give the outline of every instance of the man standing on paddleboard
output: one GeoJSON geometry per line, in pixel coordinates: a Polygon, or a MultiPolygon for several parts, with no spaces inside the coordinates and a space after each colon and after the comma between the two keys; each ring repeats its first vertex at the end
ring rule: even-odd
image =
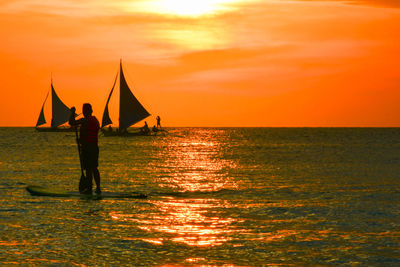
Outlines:
{"type": "Polygon", "coordinates": [[[69,120],[69,124],[72,126],[76,126],[80,125],[80,134],[79,138],[80,148],[81,163],[83,168],[86,172],[86,178],[84,177],[86,181],[82,189],[80,184],[80,189],[81,193],[88,194],[92,194],[92,179],[94,178],[96,185],[96,194],[101,194],[100,181],[100,175],[98,169],[98,159],[99,155],[98,140],[98,134],[100,127],[99,122],[95,116],[91,116],[93,112],[91,104],[85,102],[82,109],[84,117],[75,121],[76,114],[75,113],[76,110],[74,106],[71,109],[71,114],[69,120]]]}

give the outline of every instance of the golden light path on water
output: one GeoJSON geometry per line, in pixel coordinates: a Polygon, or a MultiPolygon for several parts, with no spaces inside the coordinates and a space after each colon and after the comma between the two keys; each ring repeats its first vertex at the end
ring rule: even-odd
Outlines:
{"type": "Polygon", "coordinates": [[[192,192],[197,191],[217,191],[226,188],[237,188],[237,184],[229,177],[227,177],[223,171],[224,168],[235,168],[235,163],[221,158],[218,154],[219,153],[221,144],[216,141],[210,140],[205,140],[200,137],[192,137],[192,139],[182,141],[178,143],[171,143],[168,148],[169,154],[165,164],[167,168],[176,169],[180,169],[185,171],[176,173],[166,179],[165,185],[169,186],[173,184],[179,187],[181,191],[188,191],[192,192]]]}
{"type": "MultiPolygon", "coordinates": [[[[174,142],[170,142],[163,152],[168,154],[165,158],[165,168],[177,171],[162,179],[161,187],[174,187],[184,194],[188,194],[193,197],[181,197],[167,196],[159,200],[151,200],[150,202],[157,207],[158,212],[149,217],[143,214],[141,219],[134,218],[129,214],[123,214],[113,213],[109,215],[115,220],[137,221],[139,228],[152,233],[156,232],[169,235],[168,241],[184,244],[190,246],[204,247],[221,245],[225,242],[231,240],[228,234],[239,231],[230,226],[238,219],[230,218],[220,218],[214,211],[231,205],[215,198],[207,198],[206,192],[217,192],[224,189],[236,189],[238,184],[223,172],[224,168],[234,168],[236,163],[222,158],[219,154],[223,145],[219,142],[219,138],[208,136],[206,132],[183,139],[177,138],[174,142]],[[203,194],[199,198],[196,194],[203,194]]],[[[161,246],[167,239],[163,238],[147,238],[141,240],[161,246]]]]}
{"type": "MultiPolygon", "coordinates": [[[[165,196],[158,199],[150,199],[149,201],[158,211],[150,214],[111,212],[110,217],[116,221],[133,223],[140,229],[156,236],[138,239],[156,245],[164,246],[168,242],[186,245],[192,247],[206,247],[221,246],[225,243],[235,239],[244,237],[248,240],[267,243],[288,238],[299,233],[295,230],[281,230],[264,233],[254,232],[253,227],[245,228],[238,225],[252,223],[251,219],[237,218],[233,216],[226,216],[225,209],[255,209],[285,205],[293,207],[292,203],[245,204],[239,204],[234,201],[208,195],[229,190],[237,190],[241,186],[226,172],[237,167],[237,161],[230,159],[223,155],[226,144],[234,145],[224,131],[214,130],[212,135],[208,130],[199,130],[195,133],[188,136],[171,139],[158,156],[164,158],[163,168],[170,170],[169,174],[159,179],[159,186],[166,189],[171,188],[181,193],[171,196],[165,196]]],[[[196,259],[188,258],[186,262],[196,262],[196,259]]],[[[281,223],[277,220],[271,220],[271,224],[281,223]]]]}

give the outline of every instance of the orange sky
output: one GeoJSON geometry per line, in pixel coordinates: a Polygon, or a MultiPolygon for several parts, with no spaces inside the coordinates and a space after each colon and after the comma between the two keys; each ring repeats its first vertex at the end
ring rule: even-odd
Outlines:
{"type": "MultiPolygon", "coordinates": [[[[307,1],[263,0],[210,0],[196,1],[162,0],[136,1],[18,0],[1,0],[0,5],[0,73],[1,85],[0,126],[34,126],[44,99],[50,88],[50,79],[52,74],[56,91],[67,106],[76,106],[79,113],[83,102],[92,102],[95,115],[100,119],[122,56],[127,81],[136,96],[153,116],[147,119],[150,126],[154,124],[156,115],[161,115],[164,126],[400,126],[400,4],[398,0],[307,1]]],[[[111,116],[117,121],[117,101],[110,103],[111,116]]],[[[50,109],[46,108],[46,117],[50,122],[50,109]]]]}

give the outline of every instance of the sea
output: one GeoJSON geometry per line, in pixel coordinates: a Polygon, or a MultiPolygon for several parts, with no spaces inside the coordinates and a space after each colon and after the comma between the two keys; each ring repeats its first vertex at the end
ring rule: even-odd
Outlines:
{"type": "Polygon", "coordinates": [[[157,136],[99,137],[100,157],[98,162],[103,192],[139,192],[147,195],[148,199],[90,199],[83,197],[54,197],[32,196],[25,190],[28,185],[48,186],[78,192],[80,165],[74,132],[36,132],[34,128],[0,128],[0,266],[337,266],[400,266],[400,128],[168,128],[166,132],[157,136]]]}

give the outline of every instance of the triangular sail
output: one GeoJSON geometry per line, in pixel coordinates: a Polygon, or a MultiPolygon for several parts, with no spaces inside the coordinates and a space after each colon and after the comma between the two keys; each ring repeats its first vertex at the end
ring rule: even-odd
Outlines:
{"type": "Polygon", "coordinates": [[[52,96],[52,120],[51,125],[52,127],[56,127],[63,124],[69,120],[70,114],[71,113],[69,108],[63,103],[57,95],[54,88],[52,83],[51,82],[52,96]]]}
{"type": "Polygon", "coordinates": [[[44,106],[47,100],[48,96],[49,93],[47,93],[46,97],[43,103],[40,114],[37,121],[36,126],[37,127],[46,123],[45,117],[44,114],[44,106]]]}
{"type": "Polygon", "coordinates": [[[119,116],[120,114],[119,121],[119,129],[121,130],[125,129],[134,124],[144,119],[151,115],[147,111],[136,98],[132,93],[125,79],[123,72],[122,65],[122,61],[120,64],[120,105],[119,116]]]}
{"type": "Polygon", "coordinates": [[[108,107],[109,102],[112,95],[113,91],[114,90],[118,75],[118,73],[117,73],[113,86],[107,100],[103,115],[102,120],[102,124],[101,128],[102,128],[110,124],[112,124],[112,120],[110,119],[108,107]]]}

